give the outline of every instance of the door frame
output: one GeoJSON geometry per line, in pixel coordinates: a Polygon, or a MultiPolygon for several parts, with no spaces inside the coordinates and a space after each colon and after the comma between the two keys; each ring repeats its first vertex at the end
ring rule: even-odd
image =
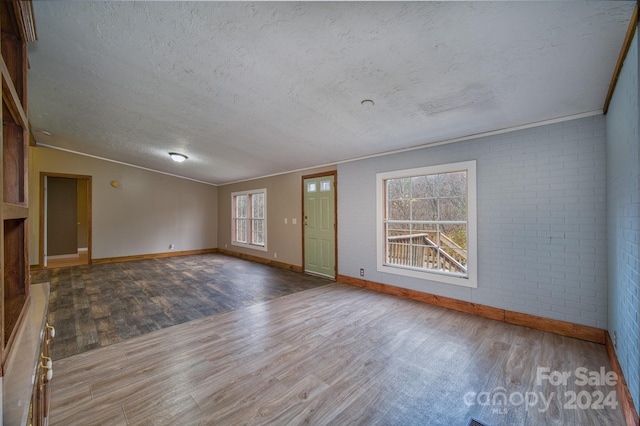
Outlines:
{"type": "Polygon", "coordinates": [[[337,195],[338,187],[338,177],[337,170],[330,170],[332,171],[323,172],[307,175],[303,175],[301,179],[301,193],[302,213],[301,217],[302,225],[302,270],[305,271],[306,256],[305,251],[305,228],[304,224],[305,208],[305,185],[304,183],[305,179],[315,178],[329,176],[333,176],[334,180],[334,244],[334,252],[335,276],[334,280],[338,280],[338,217],[337,213],[338,209],[338,199],[337,195]]]}
{"type": "Polygon", "coordinates": [[[78,180],[83,180],[87,181],[87,248],[88,265],[92,264],[92,176],[61,173],[45,172],[40,172],[39,195],[39,255],[39,265],[40,269],[45,269],[44,261],[45,241],[44,231],[45,229],[45,204],[44,183],[46,177],[51,177],[70,178],[78,180]]]}

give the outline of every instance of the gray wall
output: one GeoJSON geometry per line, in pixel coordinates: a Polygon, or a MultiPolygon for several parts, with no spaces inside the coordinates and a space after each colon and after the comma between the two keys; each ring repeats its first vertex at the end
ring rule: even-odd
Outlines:
{"type": "Polygon", "coordinates": [[[608,329],[611,336],[617,336],[616,352],[633,398],[636,408],[640,407],[639,352],[639,324],[638,315],[639,305],[638,290],[640,277],[638,270],[639,260],[638,245],[639,231],[640,157],[638,123],[640,117],[638,103],[639,99],[638,72],[638,42],[636,33],[633,43],[622,68],[606,119],[607,131],[607,168],[609,275],[609,318],[608,329]]]}
{"type": "Polygon", "coordinates": [[[492,136],[342,164],[338,166],[339,274],[359,278],[359,268],[365,268],[365,279],[519,312],[602,328],[607,326],[607,282],[605,132],[604,116],[599,115],[492,136]],[[478,231],[478,288],[474,289],[376,272],[376,173],[395,170],[463,161],[477,160],[478,231]]]}
{"type": "Polygon", "coordinates": [[[30,152],[30,264],[38,264],[39,234],[39,175],[41,171],[92,176],[92,255],[94,259],[169,252],[169,244],[175,244],[175,251],[217,248],[217,188],[212,186],[141,169],[44,147],[31,147],[30,152]],[[115,180],[121,184],[115,189],[109,184],[115,180]]]}

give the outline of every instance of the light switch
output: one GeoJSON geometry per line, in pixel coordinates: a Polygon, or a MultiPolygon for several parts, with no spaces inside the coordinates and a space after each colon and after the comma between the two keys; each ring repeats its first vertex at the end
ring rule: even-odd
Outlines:
{"type": "Polygon", "coordinates": [[[284,218],[284,224],[287,224],[288,223],[288,219],[286,218],[284,218]]]}
{"type": "Polygon", "coordinates": [[[297,222],[296,218],[292,218],[292,223],[294,226],[297,222]]]}

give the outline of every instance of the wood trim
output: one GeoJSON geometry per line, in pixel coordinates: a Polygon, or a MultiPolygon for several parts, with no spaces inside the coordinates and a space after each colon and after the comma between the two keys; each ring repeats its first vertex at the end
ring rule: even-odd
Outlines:
{"type": "Polygon", "coordinates": [[[41,176],[44,175],[48,177],[72,178],[75,179],[89,179],[89,180],[93,177],[89,175],[81,175],[65,173],[49,172],[40,172],[41,176]]]}
{"type": "MultiPolygon", "coordinates": [[[[23,192],[23,204],[28,207],[30,198],[29,199],[30,189],[29,185],[30,171],[30,160],[31,160],[29,144],[29,137],[30,131],[28,127],[22,129],[23,138],[22,141],[23,163],[23,182],[25,182],[22,190],[23,192]]],[[[25,82],[25,88],[26,86],[26,80],[25,82]]]]}
{"type": "MultiPolygon", "coordinates": [[[[92,225],[92,195],[93,191],[92,186],[92,176],[86,176],[87,184],[87,262],[90,266],[92,263],[92,225]]],[[[80,179],[85,179],[84,177],[80,179]]]]}
{"type": "Polygon", "coordinates": [[[29,208],[25,206],[9,203],[3,203],[2,208],[3,212],[2,214],[3,220],[12,219],[24,219],[28,218],[29,208]]]}
{"type": "Polygon", "coordinates": [[[2,89],[2,97],[6,104],[8,109],[17,125],[18,125],[24,129],[28,129],[28,121],[24,109],[17,92],[6,65],[4,59],[0,58],[0,72],[2,75],[2,79],[4,83],[2,89]]]}
{"type": "Polygon", "coordinates": [[[614,70],[603,108],[603,114],[607,114],[608,110],[620,73],[629,50],[638,24],[638,3],[636,2],[623,44],[614,70]]]}
{"type": "Polygon", "coordinates": [[[334,176],[334,240],[335,248],[334,252],[335,256],[334,262],[335,268],[334,274],[336,281],[338,276],[338,199],[338,177],[337,170],[331,170],[329,171],[316,173],[302,176],[301,179],[301,200],[302,206],[301,210],[302,232],[302,272],[304,272],[305,258],[305,227],[304,225],[305,201],[304,197],[305,193],[305,187],[304,183],[305,179],[311,179],[321,177],[330,176],[334,176]]]}
{"type": "Polygon", "coordinates": [[[262,264],[290,270],[301,273],[304,272],[302,266],[290,264],[248,254],[233,251],[226,249],[214,249],[219,253],[225,255],[234,257],[262,264]]]}
{"type": "Polygon", "coordinates": [[[365,288],[379,292],[434,305],[458,311],[472,314],[500,321],[504,321],[504,310],[487,306],[431,294],[380,283],[342,275],[338,275],[338,282],[365,288]]]}
{"type": "Polygon", "coordinates": [[[38,264],[44,268],[44,209],[44,181],[46,174],[41,171],[39,181],[39,229],[38,233],[39,237],[38,246],[38,264]]]}
{"type": "Polygon", "coordinates": [[[37,40],[36,27],[34,17],[33,6],[31,1],[23,1],[13,0],[14,11],[22,40],[26,42],[37,40]]]}
{"type": "Polygon", "coordinates": [[[37,144],[37,142],[34,135],[32,130],[32,126],[29,119],[28,126],[29,124],[28,132],[28,136],[29,146],[36,146],[37,144]]]}
{"type": "Polygon", "coordinates": [[[605,330],[593,327],[537,316],[505,310],[505,322],[539,330],[601,344],[606,343],[604,338],[605,330]]]}
{"type": "MultiPolygon", "coordinates": [[[[18,335],[23,332],[22,328],[22,324],[25,318],[26,313],[31,303],[31,298],[27,292],[25,302],[23,305],[19,314],[12,332],[8,338],[4,348],[4,351],[2,355],[2,367],[0,370],[4,374],[7,366],[6,363],[8,358],[12,352],[13,347],[18,335]]],[[[4,323],[3,328],[4,330],[4,323]]]]}
{"type": "Polygon", "coordinates": [[[320,172],[312,174],[302,176],[302,180],[328,176],[334,175],[332,176],[337,176],[337,170],[333,169],[335,170],[324,171],[326,172],[320,172]]]}
{"type": "Polygon", "coordinates": [[[93,259],[93,264],[101,264],[122,262],[144,260],[166,258],[178,256],[182,256],[202,254],[217,253],[219,249],[213,248],[208,249],[201,249],[159,253],[135,255],[115,257],[105,258],[93,259]]]}
{"type": "Polygon", "coordinates": [[[617,385],[618,396],[626,419],[626,426],[639,426],[640,424],[638,414],[636,410],[622,370],[619,362],[610,336],[608,332],[605,332],[605,343],[607,354],[613,370],[616,374],[618,378],[617,385]]]}
{"type": "Polygon", "coordinates": [[[592,327],[515,312],[479,304],[398,287],[394,286],[342,275],[338,275],[337,281],[343,283],[369,289],[375,291],[430,304],[491,319],[575,338],[600,344],[604,344],[604,330],[592,327]]]}

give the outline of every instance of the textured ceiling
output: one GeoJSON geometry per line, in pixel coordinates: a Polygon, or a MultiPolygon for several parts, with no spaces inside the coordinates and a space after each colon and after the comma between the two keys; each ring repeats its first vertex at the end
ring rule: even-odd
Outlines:
{"type": "Polygon", "coordinates": [[[220,184],[295,170],[501,129],[601,110],[635,2],[327,2],[283,3],[209,2],[38,2],[33,2],[39,41],[29,44],[29,114],[37,142],[206,182],[220,184]],[[182,164],[170,162],[168,151],[184,152],[190,158],[182,164]],[[375,106],[361,106],[362,99],[373,99],[375,106]]]}

